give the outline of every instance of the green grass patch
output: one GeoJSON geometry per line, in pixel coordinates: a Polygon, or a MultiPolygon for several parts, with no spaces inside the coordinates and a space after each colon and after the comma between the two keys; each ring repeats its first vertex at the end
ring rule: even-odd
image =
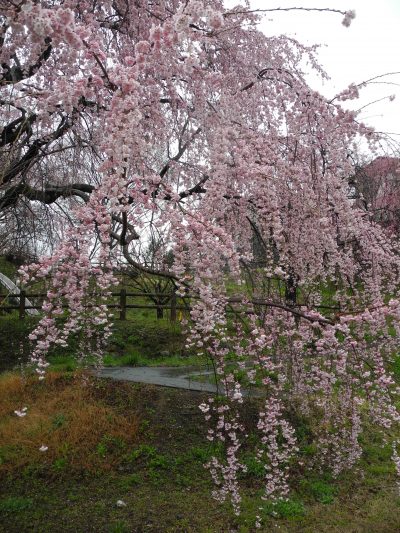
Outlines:
{"type": "Polygon", "coordinates": [[[15,264],[8,260],[3,256],[0,256],[0,273],[1,273],[5,275],[15,282],[15,278],[17,273],[18,268],[15,264]]]}
{"type": "Polygon", "coordinates": [[[10,514],[18,513],[25,510],[32,508],[33,504],[33,500],[29,498],[14,496],[6,497],[0,499],[0,513],[12,513],[10,514]]]}
{"type": "Polygon", "coordinates": [[[324,504],[331,504],[335,499],[338,493],[338,488],[334,485],[325,481],[321,480],[309,480],[305,479],[300,481],[300,486],[304,491],[306,495],[310,495],[315,501],[324,504]]]}
{"type": "Polygon", "coordinates": [[[262,506],[261,511],[262,515],[293,520],[304,517],[306,513],[305,505],[299,500],[286,499],[284,500],[279,500],[276,502],[267,502],[262,506]]]}

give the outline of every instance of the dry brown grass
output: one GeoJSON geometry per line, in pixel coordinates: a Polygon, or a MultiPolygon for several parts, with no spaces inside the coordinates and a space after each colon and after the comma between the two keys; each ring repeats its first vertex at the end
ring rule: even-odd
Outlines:
{"type": "Polygon", "coordinates": [[[64,374],[49,372],[43,382],[39,382],[36,377],[23,378],[15,374],[8,374],[0,376],[0,472],[17,472],[29,465],[35,467],[52,469],[56,472],[63,470],[80,472],[101,470],[113,468],[121,459],[129,446],[134,443],[137,433],[138,422],[135,415],[118,412],[116,407],[107,405],[94,389],[92,380],[82,374],[71,376],[64,374]],[[13,412],[27,406],[27,416],[20,418],[13,412]],[[49,449],[43,453],[38,449],[45,444],[49,449]]]}

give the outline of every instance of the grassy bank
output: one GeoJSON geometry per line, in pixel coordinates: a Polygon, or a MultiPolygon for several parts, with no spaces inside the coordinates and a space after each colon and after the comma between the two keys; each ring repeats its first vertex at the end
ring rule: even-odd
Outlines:
{"type": "MultiPolygon", "coordinates": [[[[122,365],[136,365],[181,364],[186,364],[186,359],[191,355],[184,349],[184,339],[182,334],[180,321],[170,322],[169,312],[165,310],[163,318],[157,319],[156,309],[141,309],[128,309],[126,315],[127,320],[122,321],[118,320],[118,311],[112,329],[112,334],[106,350],[105,364],[109,366],[122,365]]],[[[29,341],[28,336],[38,322],[38,318],[27,315],[24,320],[19,320],[18,311],[2,311],[0,301],[0,371],[10,370],[28,361],[32,346],[29,341]]],[[[74,370],[77,366],[77,355],[79,354],[81,342],[85,340],[85,333],[81,332],[70,337],[67,348],[53,347],[49,355],[54,370],[74,370]]],[[[0,255],[0,271],[15,281],[17,267],[0,255]]],[[[123,288],[130,292],[138,292],[137,288],[131,285],[131,280],[127,277],[123,277],[123,283],[113,288],[115,292],[123,288]]],[[[147,298],[138,297],[129,302],[143,305],[151,303],[147,298]]],[[[43,292],[43,287],[33,287],[28,292],[43,292]]],[[[8,291],[0,288],[0,294],[6,295],[8,291]]],[[[4,305],[10,305],[5,299],[4,305]]]]}
{"type": "MultiPolygon", "coordinates": [[[[184,341],[179,323],[172,323],[167,319],[158,320],[152,315],[145,316],[141,313],[137,313],[125,321],[116,320],[113,326],[113,332],[107,348],[104,361],[106,366],[125,365],[137,366],[142,365],[161,365],[165,363],[171,365],[190,364],[191,360],[190,355],[184,348],[184,341]]],[[[0,371],[10,370],[28,360],[32,346],[29,342],[28,336],[34,327],[37,320],[31,317],[21,321],[14,313],[13,315],[0,316],[0,371]]],[[[54,365],[53,370],[74,370],[78,364],[76,357],[79,351],[80,335],[71,338],[67,348],[56,347],[51,350],[48,360],[54,365]]]]}
{"type": "MultiPolygon", "coordinates": [[[[64,373],[52,373],[45,384],[29,379],[23,380],[14,374],[4,374],[0,379],[0,475],[0,530],[8,533],[29,531],[52,532],[204,532],[252,531],[256,513],[263,517],[263,531],[318,533],[332,532],[393,533],[400,530],[399,499],[394,490],[395,478],[389,451],[373,433],[364,435],[364,452],[360,471],[334,480],[326,473],[314,473],[305,477],[302,471],[293,472],[291,499],[274,507],[260,499],[264,472],[249,449],[244,450],[243,458],[249,469],[242,481],[244,489],[243,514],[237,519],[227,505],[219,505],[210,497],[212,485],[203,465],[212,455],[221,453],[206,442],[203,418],[197,406],[203,399],[202,394],[127,383],[116,383],[64,373]],[[13,411],[26,406],[28,415],[19,419],[13,411]],[[44,453],[39,450],[43,443],[49,448],[44,453]],[[122,500],[127,506],[117,507],[117,500],[122,500]]],[[[257,406],[248,403],[246,410],[250,420],[257,406]]],[[[304,449],[305,459],[312,451],[304,449]]]]}

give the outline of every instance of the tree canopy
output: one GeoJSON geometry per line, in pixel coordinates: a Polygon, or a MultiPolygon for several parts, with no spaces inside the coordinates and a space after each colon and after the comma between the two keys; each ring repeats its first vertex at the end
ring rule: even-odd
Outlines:
{"type": "MultiPolygon", "coordinates": [[[[0,221],[23,228],[34,219],[39,228],[45,216],[58,244],[34,265],[23,270],[23,279],[48,279],[46,314],[30,338],[36,343],[33,353],[40,377],[44,376],[47,352],[53,344],[67,344],[69,334],[84,326],[91,332],[110,323],[105,302],[113,280],[113,262],[121,259],[138,272],[170,279],[180,289],[188,287],[200,297],[192,310],[189,343],[212,358],[226,389],[226,400],[201,405],[207,419],[216,421],[209,431],[209,440],[220,440],[228,450],[225,463],[214,457],[209,466],[218,487],[217,498],[230,497],[237,511],[239,507],[238,473],[242,467],[238,455],[244,434],[237,407],[244,400],[238,376],[244,370],[250,382],[261,378],[266,403],[257,423],[260,435],[259,458],[266,463],[265,497],[282,497],[287,494],[289,466],[297,454],[296,435],[287,415],[290,405],[307,414],[316,409],[322,421],[314,434],[322,459],[336,472],[354,465],[360,455],[361,411],[367,405],[372,419],[386,429],[399,419],[391,397],[398,391],[389,370],[396,347],[400,309],[398,298],[399,255],[396,242],[348,197],[354,146],[362,137],[373,152],[379,137],[340,104],[359,95],[354,84],[330,100],[313,90],[306,81],[305,71],[327,76],[316,60],[316,47],[307,47],[286,36],[267,37],[256,28],[260,17],[246,5],[227,10],[219,0],[70,0],[16,1],[1,4],[1,70],[0,74],[1,140],[0,221]],[[239,289],[237,320],[227,320],[226,300],[230,283],[239,289]],[[143,261],[143,250],[153,238],[158,242],[152,267],[143,261]],[[330,288],[335,309],[322,312],[323,288],[330,288]],[[87,293],[100,295],[89,316],[83,307],[87,293]],[[254,261],[254,241],[262,251],[261,265],[254,261]],[[61,320],[65,301],[70,308],[67,320],[61,320]],[[285,291],[269,290],[279,281],[285,285],[285,291]]],[[[343,16],[348,26],[355,13],[335,10],[343,16]]]]}

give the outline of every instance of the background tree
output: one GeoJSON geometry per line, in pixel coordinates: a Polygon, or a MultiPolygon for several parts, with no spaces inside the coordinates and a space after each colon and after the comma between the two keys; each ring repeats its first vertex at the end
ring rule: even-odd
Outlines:
{"type": "Polygon", "coordinates": [[[353,186],[357,200],[357,204],[368,212],[372,220],[378,222],[395,234],[399,235],[400,225],[400,159],[396,157],[379,156],[369,163],[357,168],[355,173],[353,186]]]}

